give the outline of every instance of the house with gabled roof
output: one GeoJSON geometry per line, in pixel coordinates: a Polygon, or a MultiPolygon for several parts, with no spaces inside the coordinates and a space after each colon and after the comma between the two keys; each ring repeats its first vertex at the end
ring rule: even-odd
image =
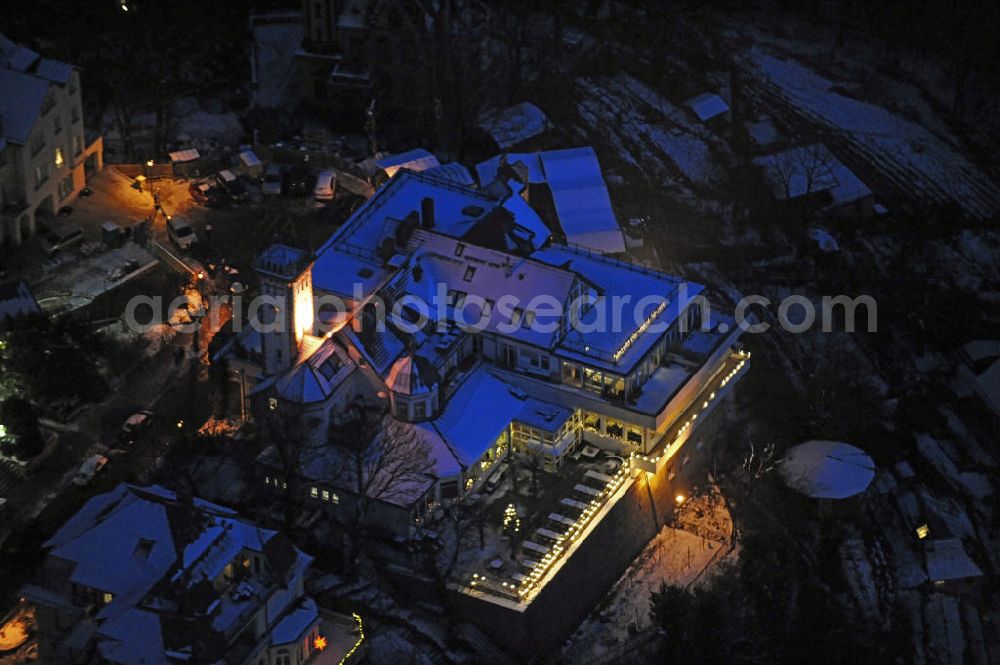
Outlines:
{"type": "Polygon", "coordinates": [[[70,203],[85,186],[87,176],[103,168],[103,144],[100,137],[89,137],[83,124],[79,73],[75,66],[47,58],[0,35],[0,139],[0,246],[18,245],[35,234],[39,221],[53,216],[62,207],[70,203]]]}
{"type": "Polygon", "coordinates": [[[43,545],[47,555],[33,581],[22,589],[22,596],[35,607],[40,660],[47,662],[99,662],[117,665],[228,663],[251,665],[299,664],[313,661],[319,636],[336,643],[328,633],[338,628],[322,620],[315,602],[304,593],[304,575],[312,560],[280,533],[243,521],[233,510],[195,498],[185,497],[156,486],[144,487],[122,484],[110,491],[93,497],[43,545]]]}

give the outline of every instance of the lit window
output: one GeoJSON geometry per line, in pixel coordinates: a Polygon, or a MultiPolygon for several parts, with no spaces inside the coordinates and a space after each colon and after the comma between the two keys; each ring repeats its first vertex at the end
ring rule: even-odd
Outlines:
{"type": "Polygon", "coordinates": [[[113,594],[108,592],[104,592],[102,595],[102,600],[105,605],[109,604],[112,602],[113,598],[113,594]]]}
{"type": "Polygon", "coordinates": [[[270,397],[268,400],[268,408],[272,411],[276,411],[278,408],[278,399],[274,397],[270,397]]]}
{"type": "Polygon", "coordinates": [[[330,492],[327,490],[323,490],[322,493],[322,500],[325,501],[329,501],[330,499],[330,492]]]}
{"type": "Polygon", "coordinates": [[[57,147],[54,152],[54,162],[56,167],[60,167],[64,165],[64,158],[62,153],[61,148],[57,147]]]}
{"type": "Polygon", "coordinates": [[[338,505],[340,502],[339,496],[335,493],[330,493],[330,502],[336,505],[338,505]]]}
{"type": "Polygon", "coordinates": [[[313,498],[318,498],[319,494],[319,490],[316,486],[312,486],[310,492],[310,496],[313,498]]]}
{"type": "Polygon", "coordinates": [[[923,524],[917,527],[916,532],[918,539],[925,539],[929,534],[929,527],[927,524],[923,524]]]}

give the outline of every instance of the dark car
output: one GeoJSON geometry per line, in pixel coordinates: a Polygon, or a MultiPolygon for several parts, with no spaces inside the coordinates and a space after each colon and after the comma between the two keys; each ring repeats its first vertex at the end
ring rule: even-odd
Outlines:
{"type": "Polygon", "coordinates": [[[151,411],[145,410],[140,410],[129,416],[123,424],[118,433],[117,438],[118,445],[129,446],[134,445],[137,440],[148,428],[153,419],[154,415],[151,411]]]}
{"type": "Polygon", "coordinates": [[[301,167],[293,167],[286,172],[283,181],[282,192],[286,195],[296,197],[300,197],[305,196],[311,193],[314,185],[314,176],[307,170],[301,167]]]}
{"type": "Polygon", "coordinates": [[[247,188],[240,178],[231,171],[227,169],[219,172],[215,177],[220,189],[234,201],[242,201],[247,199],[249,195],[247,188]]]}
{"type": "Polygon", "coordinates": [[[220,188],[212,186],[209,182],[203,181],[194,181],[189,186],[189,192],[196,203],[209,207],[217,206],[222,204],[227,200],[227,195],[220,188]]]}

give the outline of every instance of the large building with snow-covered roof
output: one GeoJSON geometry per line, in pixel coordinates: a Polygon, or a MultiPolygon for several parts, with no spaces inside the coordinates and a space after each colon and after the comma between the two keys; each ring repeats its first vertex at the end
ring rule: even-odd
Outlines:
{"type": "MultiPolygon", "coordinates": [[[[253,412],[263,418],[297,408],[317,444],[328,441],[339,412],[358,400],[386,409],[397,421],[417,427],[433,452],[435,463],[430,484],[382,508],[402,511],[405,520],[383,519],[383,523],[418,523],[427,507],[476,493],[499,462],[512,453],[536,456],[542,468],[554,473],[586,444],[620,455],[652,455],[688,431],[692,410],[714,399],[746,361],[735,345],[740,331],[732,319],[704,308],[704,286],[592,250],[556,242],[533,210],[523,203],[518,189],[501,182],[483,190],[402,168],[311,257],[273,246],[258,261],[262,294],[286,293],[291,305],[282,308],[285,332],[244,333],[248,346],[262,336],[256,347],[266,360],[251,372],[253,412]],[[289,349],[280,361],[268,348],[289,349]],[[303,311],[306,300],[314,300],[314,311],[303,311]],[[285,257],[286,267],[276,266],[275,257],[285,257]]],[[[323,505],[336,512],[347,489],[316,472],[299,480],[309,497],[338,496],[323,505]]],[[[271,487],[283,487],[282,472],[271,460],[262,475],[271,487]]]]}
{"type": "Polygon", "coordinates": [[[327,632],[315,602],[304,593],[304,574],[312,559],[293,546],[284,535],[241,520],[232,510],[206,501],[181,497],[163,488],[123,485],[92,498],[43,545],[48,553],[35,579],[21,593],[35,608],[41,662],[99,662],[117,665],[167,665],[175,663],[239,663],[248,665],[301,664],[312,656],[317,637],[327,632]]]}

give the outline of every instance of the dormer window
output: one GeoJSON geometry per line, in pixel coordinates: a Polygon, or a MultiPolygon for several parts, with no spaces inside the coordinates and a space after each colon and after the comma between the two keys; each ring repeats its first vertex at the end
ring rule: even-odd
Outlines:
{"type": "Polygon", "coordinates": [[[468,282],[472,281],[476,271],[475,267],[470,266],[466,268],[466,270],[463,279],[468,282]]]}
{"type": "Polygon", "coordinates": [[[463,254],[466,246],[465,245],[461,243],[457,243],[456,245],[455,252],[455,256],[460,258],[463,254]]]}
{"type": "Polygon", "coordinates": [[[515,326],[520,325],[524,317],[524,310],[517,308],[513,308],[510,319],[511,324],[515,326]]]}
{"type": "Polygon", "coordinates": [[[529,330],[534,324],[536,315],[533,310],[527,310],[524,317],[523,322],[523,326],[529,330]]]}

